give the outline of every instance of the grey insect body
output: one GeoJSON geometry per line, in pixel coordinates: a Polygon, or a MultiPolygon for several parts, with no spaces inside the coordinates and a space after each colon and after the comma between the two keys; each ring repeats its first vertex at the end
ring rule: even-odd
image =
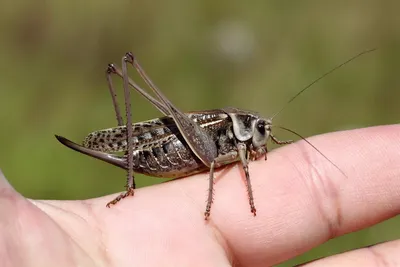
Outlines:
{"type": "MultiPolygon", "coordinates": [[[[133,195],[135,186],[133,172],[157,177],[172,178],[179,178],[209,170],[209,188],[206,209],[204,214],[206,220],[210,215],[213,199],[214,169],[240,160],[245,174],[250,207],[252,213],[256,216],[256,211],[248,166],[248,162],[263,156],[267,159],[267,143],[269,139],[280,145],[292,143],[292,140],[280,141],[271,133],[272,120],[280,111],[269,119],[262,118],[258,113],[234,108],[229,108],[183,113],[171,103],[153,83],[131,53],[127,53],[122,59],[122,70],[113,64],[109,65],[106,72],[109,87],[118,123],[117,127],[92,132],[85,138],[81,146],[61,136],[56,136],[61,143],[74,150],[127,170],[127,191],[108,203],[108,207],[115,204],[125,197],[133,195]],[[160,118],[132,124],[131,114],[129,85],[154,105],[164,116],[160,118]],[[111,80],[113,73],[122,77],[124,82],[124,95],[127,120],[124,124],[111,80]],[[127,63],[133,65],[157,98],[151,96],[127,76],[127,63]]],[[[370,50],[361,53],[331,70],[303,89],[288,102],[289,103],[305,90],[322,78],[338,68],[370,50]]],[[[308,143],[312,146],[306,139],[295,133],[308,143]]]]}
{"type": "MultiPolygon", "coordinates": [[[[133,132],[132,138],[133,142],[133,163],[135,172],[157,177],[174,178],[179,178],[183,177],[206,170],[207,166],[200,160],[196,156],[192,151],[180,133],[171,116],[165,116],[160,118],[138,123],[132,124],[133,132]]],[[[89,149],[108,153],[113,152],[127,152],[126,131],[126,126],[117,127],[96,131],[88,135],[83,142],[83,146],[89,149]]],[[[201,112],[186,113],[187,116],[202,127],[212,138],[215,142],[217,147],[221,143],[220,152],[223,153],[228,149],[227,140],[224,142],[218,142],[222,136],[225,128],[230,124],[228,116],[221,110],[214,110],[207,113],[201,112]]],[[[127,168],[126,161],[121,161],[120,167],[125,169],[127,168]]],[[[126,158],[126,154],[122,157],[126,158]]]]}

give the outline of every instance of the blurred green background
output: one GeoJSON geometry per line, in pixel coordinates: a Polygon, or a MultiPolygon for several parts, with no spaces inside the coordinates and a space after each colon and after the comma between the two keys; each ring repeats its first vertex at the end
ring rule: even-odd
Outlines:
{"type": "MultiPolygon", "coordinates": [[[[126,51],[133,51],[154,81],[171,100],[183,110],[198,110],[232,106],[259,111],[266,116],[273,114],[295,93],[327,70],[366,49],[378,47],[378,51],[358,59],[323,80],[296,100],[274,121],[307,136],[337,130],[383,124],[398,123],[398,102],[400,98],[398,71],[400,67],[400,20],[398,13],[400,2],[392,1],[226,1],[186,1],[182,0],[162,1],[106,1],[102,0],[72,1],[2,1],[0,12],[0,148],[0,167],[16,189],[29,198],[60,199],[78,199],[95,197],[121,191],[125,182],[122,170],[76,153],[60,145],[54,137],[55,132],[79,142],[89,131],[116,126],[114,113],[106,84],[104,72],[108,62],[119,62],[126,51]]],[[[395,218],[371,228],[330,241],[306,254],[281,265],[287,266],[350,249],[400,237],[399,220],[395,218]]],[[[133,94],[134,122],[159,117],[157,110],[137,95],[133,94]]],[[[144,186],[161,180],[138,176],[138,186],[144,186]]]]}

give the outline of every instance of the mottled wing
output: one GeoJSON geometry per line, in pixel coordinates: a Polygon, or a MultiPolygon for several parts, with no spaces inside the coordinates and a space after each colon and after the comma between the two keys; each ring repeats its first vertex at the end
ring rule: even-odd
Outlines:
{"type": "Polygon", "coordinates": [[[155,87],[151,88],[154,92],[165,105],[170,113],[169,115],[173,118],[180,132],[187,143],[194,153],[205,165],[209,167],[211,163],[218,155],[217,147],[214,141],[210,135],[198,124],[192,120],[184,113],[179,110],[155,87]]]}

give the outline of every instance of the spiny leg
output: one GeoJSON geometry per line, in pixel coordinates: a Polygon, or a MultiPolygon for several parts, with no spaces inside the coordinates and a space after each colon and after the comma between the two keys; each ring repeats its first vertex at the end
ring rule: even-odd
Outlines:
{"type": "MultiPolygon", "coordinates": [[[[149,101],[161,112],[165,115],[168,115],[168,112],[164,105],[160,103],[160,102],[150,95],[143,89],[139,86],[130,78],[128,78],[128,84],[133,88],[140,94],[143,96],[149,101]]],[[[110,74],[115,74],[122,78],[123,78],[123,71],[120,69],[114,64],[109,64],[109,66],[107,70],[110,74]]],[[[133,56],[132,53],[128,52],[125,56],[128,62],[132,64],[133,60],[133,56]]]]}
{"type": "Polygon", "coordinates": [[[253,161],[257,159],[261,156],[264,155],[265,160],[267,160],[267,158],[268,150],[266,146],[262,147],[257,148],[259,149],[253,150],[255,149],[250,149],[250,156],[247,158],[252,161],[253,161]]]}
{"type": "Polygon", "coordinates": [[[153,90],[154,91],[159,91],[148,75],[146,73],[136,58],[135,59],[132,53],[127,53],[127,55],[130,55],[132,59],[132,61],[130,62],[145,82],[147,86],[153,90]]]}
{"type": "Polygon", "coordinates": [[[117,99],[117,95],[115,90],[113,86],[111,75],[115,70],[112,64],[109,64],[106,70],[106,77],[109,90],[112,98],[113,104],[116,113],[117,123],[118,121],[118,126],[122,126],[123,124],[123,122],[119,106],[117,99]]]}
{"type": "Polygon", "coordinates": [[[197,123],[190,118],[178,108],[161,92],[146,73],[137,60],[134,59],[133,55],[128,53],[132,59],[132,63],[134,67],[148,86],[157,97],[167,110],[168,114],[172,117],[180,133],[194,154],[208,167],[210,167],[213,160],[218,157],[218,149],[213,139],[208,132],[197,123]]]}
{"type": "Polygon", "coordinates": [[[248,195],[249,200],[249,204],[251,208],[251,212],[256,216],[256,209],[255,207],[253,194],[251,182],[249,173],[248,168],[248,162],[246,158],[246,145],[242,143],[238,143],[237,145],[239,156],[243,167],[244,173],[245,171],[246,180],[248,195]]]}
{"type": "Polygon", "coordinates": [[[204,212],[205,220],[206,220],[209,218],[211,209],[211,206],[213,202],[213,189],[214,181],[214,177],[215,159],[211,164],[210,168],[209,179],[209,185],[207,202],[206,209],[205,214],[204,212]]]}
{"type": "Polygon", "coordinates": [[[266,162],[268,155],[267,157],[268,151],[267,146],[265,146],[265,151],[264,158],[266,162]]]}
{"type": "Polygon", "coordinates": [[[124,198],[128,196],[133,196],[134,194],[135,185],[133,173],[133,141],[132,136],[133,132],[132,125],[132,117],[130,97],[129,78],[127,72],[127,61],[130,59],[125,56],[122,59],[122,69],[123,83],[125,103],[126,113],[126,129],[127,133],[126,138],[128,151],[127,152],[127,162],[128,164],[127,175],[126,192],[122,193],[116,198],[112,201],[107,204],[107,208],[117,203],[124,198]]]}
{"type": "Polygon", "coordinates": [[[205,216],[205,221],[209,218],[211,210],[211,206],[213,202],[213,197],[214,193],[213,189],[214,183],[214,172],[216,165],[226,162],[230,162],[235,159],[236,159],[238,155],[236,151],[232,151],[224,155],[222,155],[213,160],[210,166],[209,181],[209,185],[207,201],[206,210],[204,214],[205,216]]]}

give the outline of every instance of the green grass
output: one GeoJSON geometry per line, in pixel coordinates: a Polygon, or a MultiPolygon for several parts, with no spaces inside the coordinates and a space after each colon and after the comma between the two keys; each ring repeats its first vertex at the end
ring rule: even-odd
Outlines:
{"type": "MultiPolygon", "coordinates": [[[[316,1],[266,2],[199,1],[195,2],[177,0],[165,2],[95,1],[76,2],[60,1],[25,1],[3,3],[0,13],[0,105],[1,109],[0,120],[0,167],[18,191],[30,198],[73,199],[90,198],[123,190],[124,175],[121,170],[77,154],[62,147],[53,137],[56,132],[78,141],[91,131],[116,125],[104,73],[107,62],[118,62],[126,51],[133,51],[149,74],[167,96],[183,110],[196,110],[232,106],[259,111],[266,116],[274,113],[296,92],[329,69],[363,50],[378,47],[378,51],[358,59],[320,82],[289,106],[275,121],[307,136],[330,131],[381,124],[398,123],[398,100],[400,96],[398,70],[400,66],[398,11],[400,3],[394,2],[335,1],[328,4],[316,1]]],[[[333,240],[282,266],[290,266],[296,263],[366,245],[399,237],[398,218],[365,230],[333,240]]],[[[158,112],[141,98],[133,94],[134,121],[150,119],[159,116],[158,112]]],[[[160,180],[141,176],[137,179],[139,186],[149,185],[160,180]]]]}

